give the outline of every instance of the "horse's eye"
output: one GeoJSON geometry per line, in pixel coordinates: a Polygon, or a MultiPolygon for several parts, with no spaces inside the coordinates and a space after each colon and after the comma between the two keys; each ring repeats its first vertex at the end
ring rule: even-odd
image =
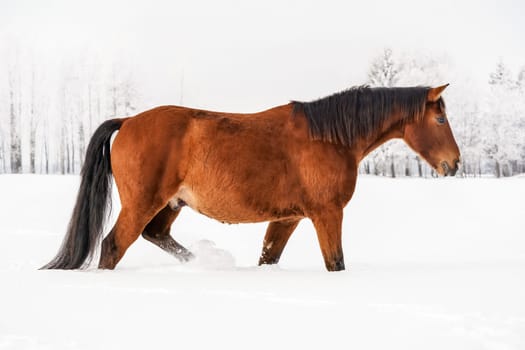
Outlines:
{"type": "Polygon", "coordinates": [[[438,124],[445,124],[446,120],[447,119],[443,116],[439,116],[441,117],[437,117],[437,120],[438,124]]]}

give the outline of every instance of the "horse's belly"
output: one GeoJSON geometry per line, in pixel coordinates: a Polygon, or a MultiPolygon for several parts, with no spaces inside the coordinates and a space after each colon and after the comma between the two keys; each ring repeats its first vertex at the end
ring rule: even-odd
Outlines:
{"type": "Polygon", "coordinates": [[[282,209],[277,203],[272,206],[261,206],[254,203],[248,203],[242,195],[236,191],[210,191],[209,186],[205,190],[201,189],[197,186],[189,186],[183,184],[169,202],[172,207],[176,206],[183,201],[187,206],[200,213],[209,217],[225,223],[249,223],[280,220],[288,218],[302,216],[302,212],[295,206],[286,206],[282,209]]]}

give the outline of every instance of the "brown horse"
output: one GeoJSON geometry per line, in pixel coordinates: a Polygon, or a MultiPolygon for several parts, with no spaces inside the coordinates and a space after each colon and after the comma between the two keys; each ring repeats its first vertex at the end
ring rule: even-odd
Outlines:
{"type": "Polygon", "coordinates": [[[460,154],[446,117],[444,101],[440,96],[445,87],[380,88],[357,87],[311,102],[294,102],[254,114],[221,113],[174,106],[159,107],[130,118],[108,120],[101,124],[90,141],[81,175],[81,183],[75,207],[63,244],[56,257],[43,268],[54,269],[75,269],[88,265],[101,237],[110,193],[112,172],[118,188],[122,207],[115,225],[102,242],[99,268],[114,269],[128,248],[140,235],[182,261],[190,259],[193,255],[171,237],[170,227],[184,205],[221,222],[234,223],[270,222],[266,232],[259,264],[276,264],[288,240],[301,219],[310,218],[314,224],[326,267],[330,271],[344,270],[344,263],[341,241],[343,209],[353,195],[360,161],[375,148],[392,138],[401,138],[441,175],[455,175],[458,166],[460,154]],[[120,130],[115,138],[110,152],[110,139],[115,130],[120,130]]]}

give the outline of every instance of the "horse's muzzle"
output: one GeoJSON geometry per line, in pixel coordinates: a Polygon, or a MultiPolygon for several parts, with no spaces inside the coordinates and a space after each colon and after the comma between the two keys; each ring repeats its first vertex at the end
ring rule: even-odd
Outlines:
{"type": "Polygon", "coordinates": [[[441,162],[441,166],[444,172],[444,176],[455,176],[456,173],[459,168],[460,161],[457,159],[455,160],[454,161],[454,167],[450,167],[448,163],[448,162],[445,161],[441,162]]]}

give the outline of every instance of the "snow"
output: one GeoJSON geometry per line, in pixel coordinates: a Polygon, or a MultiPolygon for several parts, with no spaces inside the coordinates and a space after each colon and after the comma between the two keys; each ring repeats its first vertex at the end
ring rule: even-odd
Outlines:
{"type": "MultiPolygon", "coordinates": [[[[525,200],[525,178],[491,179],[393,179],[360,177],[354,198],[346,208],[343,236],[347,270],[339,273],[325,272],[313,227],[309,221],[302,222],[288,243],[279,266],[256,267],[266,225],[224,225],[185,209],[172,227],[175,238],[197,255],[194,261],[183,265],[141,237],[130,249],[115,271],[40,271],[36,269],[52,258],[62,239],[76,194],[77,176],[0,175],[0,349],[209,349],[326,348],[385,349],[525,349],[525,200]]],[[[113,217],[118,211],[118,203],[115,199],[113,217]]]]}

